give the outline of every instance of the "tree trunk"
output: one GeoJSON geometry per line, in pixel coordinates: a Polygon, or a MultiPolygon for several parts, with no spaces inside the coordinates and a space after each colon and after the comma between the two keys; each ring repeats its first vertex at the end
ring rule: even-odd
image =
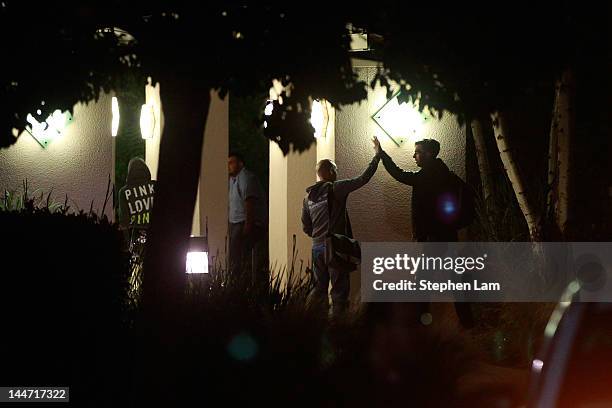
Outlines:
{"type": "Polygon", "coordinates": [[[139,397],[150,403],[171,402],[172,397],[167,390],[172,390],[180,362],[173,358],[174,352],[180,343],[181,325],[180,315],[186,279],[185,266],[188,239],[190,235],[199,180],[204,132],[210,101],[209,89],[194,89],[192,85],[178,75],[174,77],[160,78],[160,94],[164,110],[164,132],[160,147],[158,173],[151,227],[148,234],[143,279],[143,319],[140,326],[142,357],[138,365],[140,382],[139,397]]]}
{"type": "Polygon", "coordinates": [[[482,124],[480,120],[475,119],[471,121],[472,136],[474,141],[482,188],[484,202],[486,207],[488,207],[488,202],[492,192],[491,168],[489,163],[482,124]]]}
{"type": "Polygon", "coordinates": [[[548,189],[547,194],[546,211],[545,215],[547,223],[554,221],[558,198],[558,175],[557,170],[558,154],[557,150],[558,146],[559,110],[560,81],[557,81],[555,89],[555,98],[553,108],[551,126],[549,136],[548,170],[547,173],[547,185],[548,189]]]}
{"type": "Polygon", "coordinates": [[[507,140],[507,128],[503,114],[499,112],[494,112],[491,116],[495,139],[500,156],[506,173],[512,186],[520,208],[527,223],[531,240],[537,242],[540,238],[540,229],[539,220],[537,215],[530,204],[525,190],[524,183],[519,173],[517,164],[515,162],[507,140]]]}
{"type": "Polygon", "coordinates": [[[565,233],[569,214],[570,171],[571,161],[570,154],[572,134],[571,127],[572,110],[571,103],[571,98],[573,87],[572,76],[570,70],[565,70],[559,83],[557,92],[558,97],[556,102],[557,108],[557,150],[558,198],[558,202],[555,213],[555,219],[561,233],[565,233]]]}
{"type": "Polygon", "coordinates": [[[175,78],[164,78],[161,83],[161,98],[164,108],[165,126],[160,148],[158,175],[152,223],[148,238],[143,287],[143,301],[146,312],[164,315],[170,311],[169,306],[181,299],[185,281],[185,254],[192,226],[192,221],[199,180],[204,130],[210,102],[209,90],[195,90],[185,81],[175,78]]]}

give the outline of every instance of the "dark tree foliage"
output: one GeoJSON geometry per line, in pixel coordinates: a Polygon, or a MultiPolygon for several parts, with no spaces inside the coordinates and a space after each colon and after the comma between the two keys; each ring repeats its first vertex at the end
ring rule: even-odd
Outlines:
{"type": "Polygon", "coordinates": [[[4,65],[0,94],[3,110],[0,119],[0,144],[5,147],[15,142],[13,129],[24,130],[27,115],[41,108],[41,121],[56,109],[71,110],[74,103],[96,100],[101,90],[106,92],[116,88],[127,70],[139,73],[143,84],[147,75],[158,81],[179,80],[187,84],[193,93],[216,88],[223,97],[229,90],[237,95],[265,94],[275,78],[294,85],[291,97],[285,96],[283,105],[273,115],[284,117],[283,126],[272,125],[266,134],[288,152],[291,145],[297,150],[304,150],[313,142],[312,129],[307,123],[310,109],[309,97],[326,98],[336,105],[355,102],[366,97],[364,84],[356,81],[348,56],[349,38],[346,29],[346,16],[340,13],[322,13],[317,4],[299,5],[277,3],[219,2],[200,4],[185,1],[171,2],[130,2],[106,1],[64,2],[57,6],[37,8],[22,2],[6,0],[0,8],[0,35],[6,60],[13,63],[4,65]],[[27,22],[28,30],[22,30],[18,22],[27,22]]]}
{"type": "Polygon", "coordinates": [[[587,7],[579,2],[509,2],[485,5],[474,3],[402,2],[384,1],[378,2],[376,8],[362,8],[357,10],[353,21],[355,25],[382,35],[384,40],[378,54],[384,65],[373,82],[385,84],[390,80],[403,84],[406,98],[420,98],[421,106],[429,106],[440,112],[447,111],[458,114],[460,121],[475,118],[497,110],[501,111],[551,89],[562,70],[583,67],[610,66],[611,58],[609,13],[603,11],[603,6],[587,7]]]}
{"type": "Polygon", "coordinates": [[[324,98],[337,107],[366,99],[368,85],[358,80],[352,68],[348,24],[382,36],[379,48],[371,53],[383,63],[374,81],[386,85],[393,81],[403,84],[405,98],[420,98],[421,106],[456,113],[462,122],[516,105],[550,89],[563,70],[569,68],[585,73],[593,66],[610,67],[608,12],[576,2],[547,3],[505,2],[488,8],[459,2],[451,4],[380,1],[366,6],[325,2],[256,2],[242,1],[208,2],[175,1],[169,2],[71,1],[39,7],[12,0],[0,2],[0,39],[5,62],[0,80],[0,147],[14,143],[13,129],[23,130],[27,115],[40,107],[42,119],[56,109],[70,110],[74,103],[95,100],[101,91],[113,90],[128,70],[144,84],[147,76],[160,83],[166,125],[161,143],[155,214],[147,250],[144,287],[146,305],[152,301],[159,313],[171,316],[171,303],[179,298],[184,282],[184,255],[190,231],[200,169],[203,137],[211,90],[243,96],[266,94],[274,78],[291,89],[283,94],[283,104],[276,101],[265,134],[285,152],[305,150],[314,141],[312,127],[308,122],[311,99],[324,98]]]}
{"type": "Polygon", "coordinates": [[[101,91],[108,92],[115,87],[117,80],[128,67],[126,49],[121,46],[122,38],[105,29],[87,2],[63,2],[40,6],[34,6],[28,2],[4,1],[0,5],[0,40],[3,58],[0,82],[0,147],[7,147],[16,141],[16,136],[27,125],[26,118],[29,113],[42,122],[56,109],[72,111],[73,104],[97,100],[101,91]],[[42,112],[36,116],[37,108],[42,112]]]}

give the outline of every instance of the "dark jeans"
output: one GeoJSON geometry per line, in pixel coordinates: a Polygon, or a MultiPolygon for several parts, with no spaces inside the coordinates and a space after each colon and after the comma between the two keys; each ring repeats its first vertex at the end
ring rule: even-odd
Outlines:
{"type": "MultiPolygon", "coordinates": [[[[465,328],[473,328],[475,324],[471,307],[471,303],[467,302],[454,301],[454,305],[456,313],[461,325],[465,328]]],[[[458,242],[458,233],[454,230],[449,230],[447,231],[439,231],[431,233],[427,238],[417,239],[418,242],[458,242]]],[[[430,309],[430,305],[429,302],[417,303],[417,307],[420,314],[428,313],[430,309]]],[[[462,281],[465,280],[466,276],[463,277],[462,281]]]]}
{"type": "Polygon", "coordinates": [[[325,259],[325,244],[320,244],[312,247],[313,272],[315,281],[315,285],[311,294],[312,299],[327,310],[329,306],[328,295],[329,282],[331,281],[332,316],[338,316],[347,310],[350,290],[350,273],[338,271],[328,266],[325,259]]]}
{"type": "Polygon", "coordinates": [[[250,234],[245,235],[243,231],[244,227],[244,222],[229,224],[229,236],[230,240],[229,244],[228,265],[231,278],[246,277],[250,277],[252,284],[262,284],[267,283],[269,273],[268,266],[268,234],[266,229],[259,226],[255,226],[250,234]]]}

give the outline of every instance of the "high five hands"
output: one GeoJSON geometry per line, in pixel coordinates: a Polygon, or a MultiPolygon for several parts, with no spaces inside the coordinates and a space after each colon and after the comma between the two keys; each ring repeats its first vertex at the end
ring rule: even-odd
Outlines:
{"type": "Polygon", "coordinates": [[[375,152],[378,154],[381,152],[381,146],[379,141],[375,135],[372,140],[374,147],[375,152]]]}

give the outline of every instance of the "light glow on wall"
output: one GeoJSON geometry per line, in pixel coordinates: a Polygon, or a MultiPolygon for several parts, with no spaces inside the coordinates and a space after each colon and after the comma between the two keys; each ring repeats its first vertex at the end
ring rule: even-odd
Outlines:
{"type": "Polygon", "coordinates": [[[422,135],[422,129],[427,119],[426,115],[418,110],[417,104],[407,102],[399,103],[398,97],[399,91],[390,99],[375,113],[371,117],[374,121],[391,140],[398,146],[408,140],[412,142],[419,140],[422,135]]]}
{"type": "Polygon", "coordinates": [[[152,139],[154,134],[155,125],[155,121],[154,106],[151,104],[143,104],[141,110],[140,120],[140,124],[141,134],[143,139],[152,139]]]}
{"type": "Polygon", "coordinates": [[[326,135],[327,126],[328,122],[328,114],[327,105],[325,101],[314,100],[312,104],[311,111],[311,116],[310,121],[315,130],[314,137],[318,138],[326,135]]]}
{"type": "Polygon", "coordinates": [[[118,101],[117,97],[112,97],[112,133],[111,131],[112,137],[116,137],[118,133],[118,132],[120,117],[118,102],[118,101]]]}
{"type": "MultiPolygon", "coordinates": [[[[26,129],[43,148],[47,147],[49,143],[60,138],[61,137],[66,126],[71,122],[72,118],[69,112],[62,113],[59,109],[53,112],[45,121],[40,122],[30,114],[27,115],[26,119],[30,126],[26,126],[26,129]]],[[[38,109],[37,113],[41,111],[38,109]]]]}

